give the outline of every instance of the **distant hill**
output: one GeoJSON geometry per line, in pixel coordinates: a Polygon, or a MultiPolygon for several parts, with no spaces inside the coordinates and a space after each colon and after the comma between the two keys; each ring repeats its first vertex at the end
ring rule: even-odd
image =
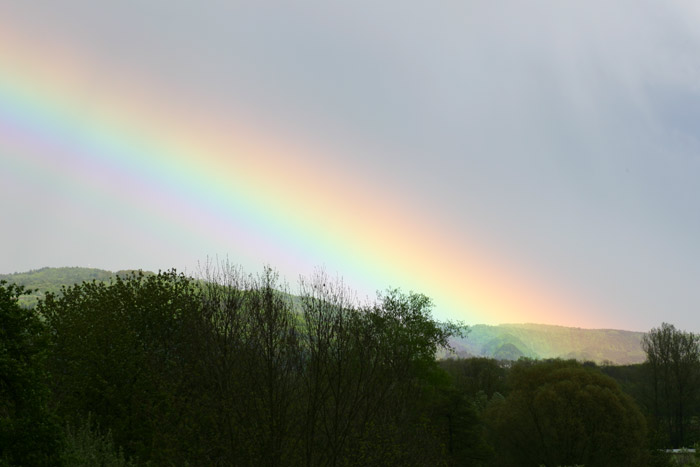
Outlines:
{"type": "MultiPolygon", "coordinates": [[[[619,364],[638,363],[644,361],[645,357],[640,344],[643,333],[630,331],[599,329],[586,329],[534,324],[505,324],[497,326],[479,325],[470,326],[470,332],[465,338],[455,339],[452,343],[459,357],[482,356],[505,360],[516,360],[521,357],[538,358],[571,358],[579,360],[590,360],[598,362],[608,361],[619,364]]],[[[68,286],[86,281],[108,281],[117,275],[124,275],[133,271],[121,271],[113,272],[99,269],[76,267],[51,268],[47,267],[22,273],[0,275],[0,279],[25,286],[36,291],[19,299],[23,306],[33,307],[47,292],[58,293],[63,285],[68,286]]],[[[298,305],[298,297],[292,297],[293,301],[298,305]]]]}
{"type": "Polygon", "coordinates": [[[52,268],[46,267],[40,269],[32,270],[27,272],[10,274],[0,274],[0,279],[12,283],[25,286],[26,288],[34,290],[31,294],[20,297],[20,305],[27,307],[31,307],[35,306],[39,299],[44,297],[47,292],[58,293],[62,286],[68,286],[87,281],[107,281],[118,275],[125,275],[132,271],[121,271],[113,272],[94,268],[72,267],[68,267],[52,268]]]}
{"type": "Polygon", "coordinates": [[[641,344],[642,332],[602,329],[587,329],[535,324],[503,324],[498,326],[480,325],[469,326],[471,330],[465,338],[456,339],[452,342],[458,356],[482,356],[506,360],[516,360],[521,356],[532,358],[559,358],[596,361],[601,362],[608,361],[618,364],[628,364],[644,362],[645,356],[641,344]]]}

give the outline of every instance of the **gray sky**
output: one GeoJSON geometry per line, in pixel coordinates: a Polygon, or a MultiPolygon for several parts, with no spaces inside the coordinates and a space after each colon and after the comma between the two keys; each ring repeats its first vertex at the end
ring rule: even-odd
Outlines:
{"type": "MultiPolygon", "coordinates": [[[[442,1],[265,2],[154,0],[102,2],[91,0],[0,1],[0,28],[6,23],[25,36],[63,48],[98,68],[103,63],[161,86],[168,93],[208,114],[245,116],[250,126],[276,129],[275,136],[311,141],[334,150],[310,155],[307,164],[331,167],[339,174],[352,174],[431,221],[524,274],[569,297],[579,297],[595,309],[580,325],[646,330],[666,320],[688,330],[700,331],[700,33],[700,7],[697,2],[603,1],[456,2],[442,1]]],[[[135,225],[147,235],[149,223],[128,210],[105,217],[99,199],[58,212],[40,179],[21,179],[22,163],[0,143],[0,158],[10,170],[0,171],[0,206],[3,216],[0,274],[44,266],[81,265],[108,268],[190,268],[209,254],[243,254],[206,235],[173,234],[155,249],[150,243],[139,249],[135,225]],[[94,226],[75,230],[92,218],[94,226]]],[[[294,275],[293,263],[260,253],[260,260],[283,265],[294,275]]],[[[499,321],[484,310],[475,314],[475,321],[499,321]]],[[[243,265],[258,264],[257,254],[248,252],[243,265]]],[[[56,180],[58,196],[73,188],[56,180]]],[[[74,188],[91,194],[88,186],[74,188]]]]}

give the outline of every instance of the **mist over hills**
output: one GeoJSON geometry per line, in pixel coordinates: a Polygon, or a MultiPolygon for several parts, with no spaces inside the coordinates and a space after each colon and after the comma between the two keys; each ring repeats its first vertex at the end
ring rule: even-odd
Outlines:
{"type": "MultiPolygon", "coordinates": [[[[466,337],[451,340],[455,350],[454,355],[461,357],[485,357],[503,360],[516,360],[521,357],[537,359],[555,358],[574,359],[583,361],[610,362],[617,364],[630,364],[643,362],[645,358],[640,342],[644,333],[622,330],[600,329],[587,329],[541,324],[506,324],[496,325],[470,324],[470,331],[466,337]]],[[[118,275],[128,274],[129,270],[113,272],[94,268],[73,267],[51,268],[47,267],[26,272],[0,275],[0,279],[26,286],[34,291],[20,299],[21,306],[33,306],[48,292],[58,293],[63,285],[68,286],[86,281],[108,281],[118,275]]]]}
{"type": "Polygon", "coordinates": [[[482,356],[505,360],[516,360],[521,357],[540,359],[551,358],[578,359],[582,361],[609,362],[620,364],[631,364],[644,362],[645,355],[641,347],[641,339],[644,333],[631,331],[606,329],[587,329],[541,324],[503,324],[495,326],[477,324],[470,326],[470,333],[464,338],[452,340],[456,355],[461,357],[482,356]]]}

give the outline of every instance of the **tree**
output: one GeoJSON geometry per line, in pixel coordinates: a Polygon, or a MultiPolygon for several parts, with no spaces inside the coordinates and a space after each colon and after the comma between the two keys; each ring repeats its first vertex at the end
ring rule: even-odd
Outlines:
{"type": "Polygon", "coordinates": [[[446,370],[453,377],[455,386],[468,397],[472,399],[476,399],[484,397],[488,399],[497,393],[504,394],[506,387],[506,377],[507,371],[503,363],[495,359],[482,357],[474,357],[476,358],[458,359],[449,359],[440,362],[440,366],[446,370]]]}
{"type": "Polygon", "coordinates": [[[201,309],[199,290],[193,280],[172,271],[151,275],[137,273],[115,278],[109,283],[87,282],[63,289],[61,297],[50,293],[36,308],[45,318],[52,337],[49,366],[51,370],[53,395],[61,415],[78,426],[82,424],[93,413],[96,424],[112,431],[115,443],[125,449],[127,455],[158,463],[187,441],[180,430],[187,430],[188,403],[197,392],[198,379],[193,377],[192,330],[201,309]]]}
{"type": "Polygon", "coordinates": [[[406,294],[393,289],[379,295],[376,303],[359,306],[355,304],[349,291],[320,272],[310,280],[302,280],[301,307],[301,327],[303,358],[304,409],[302,418],[304,454],[304,465],[436,465],[444,460],[444,450],[434,416],[440,404],[439,388],[443,374],[435,362],[435,354],[440,347],[447,346],[449,337],[462,329],[458,325],[437,323],[431,316],[432,302],[424,295],[413,293],[406,294]]]}
{"type": "Polygon", "coordinates": [[[20,308],[17,299],[27,291],[21,286],[9,285],[4,281],[0,281],[0,465],[21,465],[44,466],[58,465],[60,461],[60,438],[58,426],[53,415],[48,408],[48,394],[47,377],[43,366],[46,355],[46,339],[44,325],[33,310],[20,308]]]}
{"type": "Polygon", "coordinates": [[[683,447],[687,441],[688,428],[692,406],[698,402],[697,385],[700,375],[700,336],[692,333],[678,330],[671,324],[663,323],[660,328],[654,328],[642,337],[642,346],[647,356],[646,362],[651,377],[654,415],[666,429],[671,446],[678,448],[683,447]]]}
{"type": "Polygon", "coordinates": [[[202,388],[203,412],[210,414],[209,423],[215,427],[209,439],[201,441],[208,451],[208,459],[201,459],[200,464],[274,465],[291,465],[299,463],[298,447],[300,382],[302,372],[299,323],[299,317],[294,313],[291,297],[280,282],[277,273],[267,266],[259,276],[245,275],[237,268],[225,263],[218,265],[207,265],[202,295],[203,305],[202,316],[197,325],[198,363],[206,385],[202,388]]]}
{"type": "Polygon", "coordinates": [[[535,466],[541,465],[632,466],[644,465],[646,453],[645,445],[646,427],[644,418],[630,397],[624,394],[614,380],[593,369],[584,367],[577,363],[556,360],[545,362],[520,361],[514,365],[509,376],[510,392],[506,398],[493,404],[486,412],[485,418],[491,422],[492,442],[502,465],[535,466]]]}
{"type": "MultiPolygon", "coordinates": [[[[88,446],[106,446],[112,455],[152,464],[227,465],[438,465],[446,461],[442,429],[451,431],[459,444],[471,435],[468,428],[476,416],[465,401],[445,391],[446,375],[438,368],[434,355],[460,327],[437,323],[430,317],[431,303],[426,296],[392,290],[379,296],[377,303],[358,306],[345,288],[321,274],[302,284],[302,296],[293,298],[270,267],[258,275],[245,275],[237,268],[227,264],[208,265],[202,281],[172,273],[120,275],[109,283],[89,282],[64,289],[61,296],[50,294],[39,305],[52,335],[51,367],[55,402],[73,426],[100,427],[88,440],[88,446]],[[457,405],[461,413],[448,425],[443,424],[444,412],[457,405]],[[100,430],[111,433],[109,441],[102,437],[100,430]]],[[[81,453],[80,437],[73,436],[75,452],[81,453]]]]}

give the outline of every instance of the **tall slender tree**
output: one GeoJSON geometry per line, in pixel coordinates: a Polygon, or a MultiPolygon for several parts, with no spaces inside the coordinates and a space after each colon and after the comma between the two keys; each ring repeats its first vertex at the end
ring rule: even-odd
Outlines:
{"type": "Polygon", "coordinates": [[[688,427],[690,423],[691,408],[698,402],[697,384],[700,379],[700,336],[690,332],[680,331],[670,324],[663,322],[660,328],[654,328],[642,337],[642,346],[647,356],[646,362],[651,379],[654,414],[659,424],[665,428],[670,446],[681,447],[688,443],[688,427]]]}

